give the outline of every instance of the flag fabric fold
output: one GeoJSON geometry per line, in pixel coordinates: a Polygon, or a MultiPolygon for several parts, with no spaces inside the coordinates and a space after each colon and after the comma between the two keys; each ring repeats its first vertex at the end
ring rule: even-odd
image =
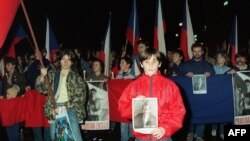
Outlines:
{"type": "Polygon", "coordinates": [[[192,58],[192,52],[191,47],[194,42],[195,42],[194,37],[193,31],[192,24],[189,11],[188,1],[186,0],[185,2],[183,18],[183,23],[181,31],[181,34],[180,47],[183,52],[185,60],[188,60],[192,58]]]}
{"type": "Polygon", "coordinates": [[[136,44],[139,39],[140,39],[139,30],[139,25],[137,13],[136,0],[133,0],[133,3],[129,18],[128,25],[126,33],[126,37],[129,42],[133,47],[133,55],[137,55],[138,53],[137,45],[136,44]]]}
{"type": "Polygon", "coordinates": [[[0,0],[0,48],[2,47],[4,43],[10,28],[15,17],[18,7],[20,3],[20,0],[0,0]]]}
{"type": "Polygon", "coordinates": [[[161,0],[157,0],[156,17],[154,29],[154,48],[158,49],[161,52],[165,55],[166,55],[166,47],[164,33],[165,35],[166,29],[165,20],[164,20],[162,11],[161,0]]]}
{"type": "Polygon", "coordinates": [[[17,27],[16,31],[15,29],[15,33],[14,37],[11,42],[9,48],[7,52],[4,56],[8,56],[11,57],[16,58],[16,56],[15,45],[20,42],[20,41],[26,37],[27,37],[26,31],[25,33],[23,26],[22,28],[22,25],[18,24],[17,27]]]}
{"type": "Polygon", "coordinates": [[[47,53],[46,58],[51,61],[54,61],[52,60],[53,54],[54,54],[59,52],[60,50],[60,48],[56,39],[53,31],[49,22],[49,20],[47,17],[46,32],[46,40],[45,47],[47,51],[47,53]]]}
{"type": "Polygon", "coordinates": [[[110,32],[111,28],[110,30],[111,26],[111,15],[110,13],[109,22],[107,28],[106,34],[104,40],[104,44],[102,49],[100,53],[98,58],[104,62],[104,74],[107,76],[109,76],[110,68],[110,56],[111,40],[111,34],[110,32]]]}
{"type": "Polygon", "coordinates": [[[235,57],[235,56],[238,52],[238,36],[237,21],[237,17],[236,14],[234,18],[234,22],[233,24],[231,34],[230,41],[229,45],[230,43],[231,53],[231,61],[232,65],[235,65],[236,64],[235,57]]]}

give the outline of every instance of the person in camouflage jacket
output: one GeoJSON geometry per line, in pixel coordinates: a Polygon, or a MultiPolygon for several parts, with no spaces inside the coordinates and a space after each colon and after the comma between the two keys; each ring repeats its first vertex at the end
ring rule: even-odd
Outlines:
{"type": "MultiPolygon", "coordinates": [[[[82,123],[86,116],[86,110],[85,106],[86,98],[86,88],[87,88],[86,84],[79,74],[76,73],[71,70],[71,66],[72,64],[71,59],[73,51],[69,50],[63,50],[60,55],[61,59],[61,70],[59,71],[49,71],[48,73],[48,77],[51,87],[54,92],[55,96],[55,100],[57,104],[62,102],[64,107],[65,106],[68,113],[68,109],[73,109],[76,113],[78,123],[82,123]],[[63,99],[65,100],[59,100],[62,93],[64,94],[63,99]],[[63,78],[64,80],[66,82],[63,82],[63,78]],[[65,88],[66,85],[66,90],[65,88]],[[66,96],[66,101],[65,99],[66,96]]],[[[37,79],[35,88],[40,92],[46,95],[47,95],[46,101],[44,107],[44,112],[47,118],[52,122],[55,118],[56,114],[58,114],[58,107],[55,107],[52,101],[50,94],[49,95],[48,85],[44,79],[44,77],[47,73],[47,69],[45,68],[41,68],[41,74],[37,79]]],[[[81,140],[79,136],[81,135],[75,135],[76,140],[81,140]]],[[[51,128],[52,132],[53,131],[55,130],[51,128]]],[[[72,128],[72,130],[75,130],[73,127],[72,128]]],[[[52,136],[52,141],[53,139],[53,134],[52,136]]]]}

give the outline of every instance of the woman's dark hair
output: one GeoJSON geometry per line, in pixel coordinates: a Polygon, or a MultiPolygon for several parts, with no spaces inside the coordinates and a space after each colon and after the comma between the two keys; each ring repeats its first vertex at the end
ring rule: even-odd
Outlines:
{"type": "Polygon", "coordinates": [[[92,60],[92,65],[94,62],[98,62],[99,63],[101,68],[101,72],[103,73],[104,69],[104,62],[101,60],[96,58],[92,60]]]}

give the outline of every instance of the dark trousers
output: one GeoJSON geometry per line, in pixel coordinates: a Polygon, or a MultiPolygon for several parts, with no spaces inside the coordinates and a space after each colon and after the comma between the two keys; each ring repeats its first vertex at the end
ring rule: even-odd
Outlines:
{"type": "Polygon", "coordinates": [[[6,129],[9,141],[20,141],[19,130],[19,125],[20,127],[19,123],[17,123],[10,126],[7,126],[6,129]]]}

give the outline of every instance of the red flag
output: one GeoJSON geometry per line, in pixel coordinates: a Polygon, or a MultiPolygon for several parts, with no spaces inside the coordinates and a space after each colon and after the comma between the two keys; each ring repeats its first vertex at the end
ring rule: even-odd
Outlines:
{"type": "Polygon", "coordinates": [[[126,37],[131,45],[133,46],[133,55],[137,55],[138,53],[138,49],[136,44],[139,39],[140,39],[139,30],[139,25],[137,13],[136,2],[136,0],[133,0],[133,5],[131,10],[129,19],[128,24],[127,30],[126,33],[126,37]]]}
{"type": "Polygon", "coordinates": [[[2,47],[5,41],[7,35],[11,26],[17,11],[18,7],[20,3],[20,0],[0,0],[0,48],[2,47]]]}
{"type": "Polygon", "coordinates": [[[27,36],[27,35],[24,30],[22,26],[20,25],[18,25],[15,35],[11,43],[10,44],[8,51],[5,55],[6,56],[7,56],[11,57],[16,58],[15,45],[21,41],[21,40],[27,36]]]}
{"type": "Polygon", "coordinates": [[[183,52],[185,60],[188,60],[192,58],[192,54],[191,47],[194,42],[195,42],[194,37],[192,25],[190,16],[188,4],[187,0],[186,0],[184,8],[183,21],[183,23],[181,31],[181,36],[180,47],[183,52]]]}
{"type": "Polygon", "coordinates": [[[154,29],[154,48],[158,49],[161,52],[166,55],[166,50],[165,39],[164,35],[166,31],[166,27],[164,18],[163,17],[161,2],[161,0],[156,1],[158,2],[157,5],[157,9],[156,13],[157,13],[154,29]]]}
{"type": "Polygon", "coordinates": [[[25,127],[47,127],[49,126],[48,121],[44,114],[43,109],[44,104],[46,100],[46,96],[39,93],[35,90],[29,90],[31,91],[26,91],[23,97],[18,97],[10,99],[0,99],[1,106],[0,107],[0,125],[5,126],[14,125],[12,124],[17,123],[25,121],[25,127]]]}
{"type": "Polygon", "coordinates": [[[235,65],[236,61],[235,63],[235,56],[238,52],[238,35],[237,31],[238,33],[237,28],[237,16],[235,16],[234,21],[232,28],[231,38],[230,39],[231,55],[231,59],[232,65],[235,65]]]}

